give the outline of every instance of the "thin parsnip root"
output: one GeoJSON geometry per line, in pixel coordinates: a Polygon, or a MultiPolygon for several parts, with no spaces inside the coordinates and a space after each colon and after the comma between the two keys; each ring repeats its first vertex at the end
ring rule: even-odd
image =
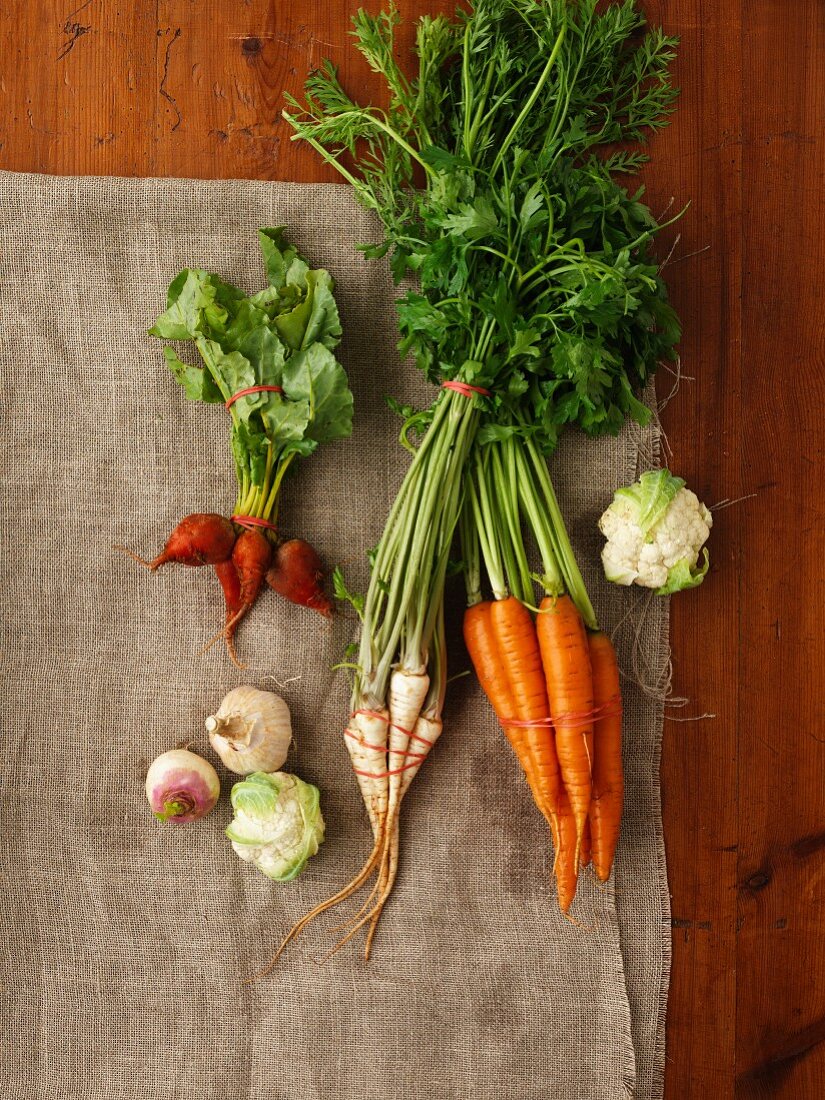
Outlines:
{"type": "Polygon", "coordinates": [[[317,917],[346,900],[366,883],[376,869],[380,870],[384,860],[389,790],[386,762],[389,721],[389,714],[386,708],[369,709],[365,707],[352,713],[345,731],[344,738],[368,814],[374,837],[374,843],[371,851],[358,873],[340,890],[305,914],[286,934],[265,973],[274,966],[287,946],[317,917]]]}
{"type": "Polygon", "coordinates": [[[382,856],[383,850],[382,837],[379,836],[369,856],[356,876],[338,892],[317,905],[294,924],[284,938],[267,966],[256,977],[263,977],[270,973],[289,944],[317,917],[346,900],[366,883],[374,871],[382,856]]]}
{"type": "MultiPolygon", "coordinates": [[[[365,960],[369,960],[380,917],[394,887],[398,874],[400,842],[400,806],[414,778],[442,732],[443,725],[439,712],[419,715],[412,731],[411,744],[416,746],[416,757],[412,759],[400,774],[401,780],[395,802],[388,813],[382,853],[376,883],[367,901],[349,923],[348,930],[326,957],[330,956],[352,939],[361,928],[369,925],[364,951],[365,960]]],[[[394,713],[403,716],[405,707],[413,708],[415,699],[421,692],[421,674],[396,670],[401,682],[395,685],[396,709],[394,713]]]]}
{"type": "Polygon", "coordinates": [[[410,741],[419,748],[423,758],[413,760],[410,766],[402,772],[398,807],[393,818],[389,835],[389,856],[387,880],[377,903],[373,910],[365,946],[365,959],[369,960],[372,946],[381,914],[394,886],[398,872],[400,845],[400,804],[421,767],[427,754],[431,751],[443,731],[443,723],[439,712],[420,715],[414,727],[414,736],[410,741]]]}

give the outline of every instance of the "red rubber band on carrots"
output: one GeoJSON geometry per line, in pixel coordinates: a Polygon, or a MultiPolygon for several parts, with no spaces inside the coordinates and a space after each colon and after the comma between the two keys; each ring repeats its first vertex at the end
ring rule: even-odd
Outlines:
{"type": "Polygon", "coordinates": [[[277,526],[270,522],[261,518],[257,517],[234,514],[229,518],[234,522],[247,529],[263,528],[277,532],[277,526]]]}
{"type": "Polygon", "coordinates": [[[441,389],[450,389],[468,398],[476,394],[483,396],[490,396],[490,391],[484,388],[476,386],[463,382],[455,380],[449,380],[442,383],[441,389]]]}
{"type": "Polygon", "coordinates": [[[500,724],[505,727],[520,728],[554,728],[560,725],[568,729],[588,726],[603,718],[622,715],[623,711],[620,697],[616,697],[589,711],[563,713],[552,717],[533,720],[510,718],[499,718],[500,724]]]}
{"type": "Polygon", "coordinates": [[[236,392],[225,402],[225,408],[228,409],[241,397],[261,392],[266,392],[283,393],[283,387],[275,385],[260,385],[246,388],[236,392]]]}

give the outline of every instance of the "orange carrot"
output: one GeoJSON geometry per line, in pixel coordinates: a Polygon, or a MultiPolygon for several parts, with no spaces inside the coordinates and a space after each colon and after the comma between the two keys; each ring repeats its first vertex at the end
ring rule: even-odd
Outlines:
{"type": "Polygon", "coordinates": [[[534,794],[538,793],[537,804],[550,821],[555,816],[560,786],[559,763],[549,721],[550,713],[545,679],[535,625],[529,610],[518,600],[512,596],[494,601],[490,610],[490,620],[501,665],[509,683],[516,717],[520,723],[535,721],[535,726],[520,726],[533,765],[535,782],[534,794]]]}
{"type": "Polygon", "coordinates": [[[566,791],[561,785],[558,800],[558,823],[554,869],[557,885],[558,901],[559,907],[563,913],[567,913],[575,895],[578,875],[577,858],[578,840],[576,823],[566,791]]]}
{"type": "Polygon", "coordinates": [[[556,731],[555,742],[561,774],[576,825],[577,836],[580,844],[588,815],[592,784],[591,761],[588,751],[588,738],[592,744],[592,720],[588,719],[593,710],[593,687],[587,638],[581,615],[568,595],[557,597],[546,597],[542,602],[537,620],[537,631],[550,711],[556,731]]]}
{"type": "Polygon", "coordinates": [[[592,841],[590,819],[585,822],[580,848],[580,867],[585,868],[590,864],[592,856],[592,841]]]}
{"type": "Polygon", "coordinates": [[[491,621],[492,601],[482,601],[467,608],[464,617],[463,627],[465,643],[479,681],[503,728],[506,736],[522,767],[537,805],[542,808],[535,772],[535,763],[531,754],[525,727],[506,726],[506,718],[517,716],[510,684],[500,656],[491,621]]]}
{"type": "Polygon", "coordinates": [[[605,712],[594,721],[594,765],[590,821],[592,837],[592,860],[597,877],[604,882],[609,877],[618,840],[623,800],[623,781],[621,743],[622,731],[621,700],[618,665],[615,650],[608,636],[600,632],[589,635],[589,644],[593,681],[595,707],[605,712]]]}

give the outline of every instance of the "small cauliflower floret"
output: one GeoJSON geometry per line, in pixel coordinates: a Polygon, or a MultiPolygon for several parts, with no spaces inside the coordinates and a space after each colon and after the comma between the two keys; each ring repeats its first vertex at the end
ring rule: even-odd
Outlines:
{"type": "Polygon", "coordinates": [[[603,567],[608,580],[623,585],[635,584],[656,590],[657,594],[667,594],[701,584],[708,569],[708,554],[705,548],[702,566],[698,565],[700,553],[708,537],[712,523],[711,513],[692,491],[686,489],[684,481],[664,469],[643,474],[639,481],[616,492],[612,503],[600,518],[599,526],[607,541],[602,552],[603,567]]]}
{"type": "Polygon", "coordinates": [[[235,784],[230,795],[235,817],[226,832],[235,851],[241,859],[254,865],[269,878],[286,882],[296,877],[304,868],[308,859],[316,853],[324,835],[324,824],[319,805],[319,790],[287,772],[266,773],[258,772],[235,784]]]}

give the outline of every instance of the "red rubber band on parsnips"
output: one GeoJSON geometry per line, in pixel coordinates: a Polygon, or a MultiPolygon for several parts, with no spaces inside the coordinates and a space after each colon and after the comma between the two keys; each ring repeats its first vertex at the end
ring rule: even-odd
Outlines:
{"type": "Polygon", "coordinates": [[[231,396],[225,403],[225,408],[229,409],[236,401],[242,397],[262,392],[266,392],[283,393],[283,387],[275,385],[260,385],[246,388],[238,391],[231,396]]]}
{"type": "Polygon", "coordinates": [[[400,774],[420,765],[418,761],[414,761],[400,768],[378,773],[369,772],[359,769],[353,769],[354,773],[361,776],[376,779],[385,778],[400,774]]]}
{"type": "Polygon", "coordinates": [[[388,725],[390,724],[388,715],[383,714],[379,712],[366,709],[361,709],[351,713],[350,717],[365,716],[381,721],[388,725]]]}
{"type": "MultiPolygon", "coordinates": [[[[397,775],[419,766],[428,757],[428,752],[418,753],[407,750],[399,750],[393,749],[386,745],[376,745],[365,741],[348,728],[344,735],[363,747],[392,755],[410,759],[410,763],[399,768],[386,770],[382,772],[371,772],[360,769],[353,768],[355,774],[368,778],[376,779],[385,778],[397,775]]],[[[407,735],[411,739],[417,741],[427,746],[428,750],[433,747],[434,742],[415,734],[396,724],[390,722],[389,717],[378,712],[367,710],[354,711],[351,717],[361,715],[377,719],[407,735]]]]}
{"type": "Polygon", "coordinates": [[[616,697],[588,711],[562,713],[553,717],[534,720],[511,718],[507,717],[498,719],[503,727],[522,728],[556,728],[560,725],[566,730],[585,727],[605,718],[615,716],[621,716],[623,712],[620,698],[616,697]]]}
{"type": "MultiPolygon", "coordinates": [[[[396,723],[391,723],[388,716],[374,711],[362,709],[352,713],[351,717],[363,716],[375,718],[385,723],[390,727],[395,729],[404,734],[410,739],[418,742],[432,748],[435,743],[434,741],[422,737],[396,723]]],[[[365,747],[380,748],[379,746],[371,746],[369,745],[365,747]]]]}
{"type": "Polygon", "coordinates": [[[449,380],[442,383],[441,389],[449,389],[469,398],[476,394],[486,397],[490,396],[490,391],[487,389],[456,380],[449,380]]]}
{"type": "Polygon", "coordinates": [[[230,517],[233,522],[247,529],[262,528],[273,531],[277,531],[277,525],[258,517],[248,516],[238,514],[234,514],[230,517]]]}
{"type": "Polygon", "coordinates": [[[349,730],[345,730],[345,736],[365,748],[397,756],[422,760],[426,759],[427,753],[417,753],[405,750],[391,749],[384,745],[378,745],[372,744],[358,737],[349,730]]]}

